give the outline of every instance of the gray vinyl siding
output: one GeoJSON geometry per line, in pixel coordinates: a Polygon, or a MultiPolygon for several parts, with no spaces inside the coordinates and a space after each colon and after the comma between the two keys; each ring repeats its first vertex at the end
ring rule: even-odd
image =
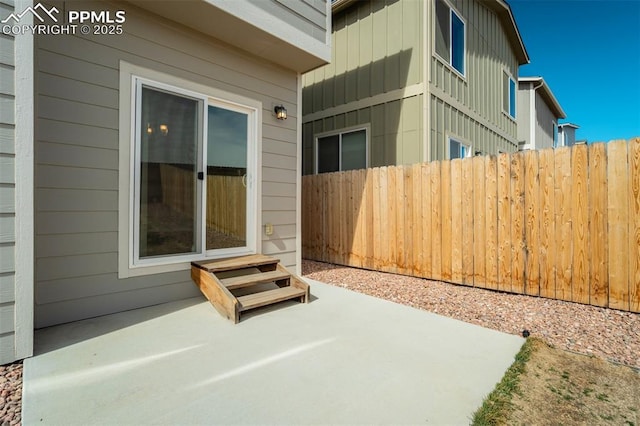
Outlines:
{"type": "Polygon", "coordinates": [[[553,148],[553,123],[557,123],[557,119],[539,92],[536,92],[535,97],[536,114],[535,115],[536,122],[535,123],[536,128],[535,133],[535,149],[553,148]]]}
{"type": "Polygon", "coordinates": [[[313,174],[315,162],[315,136],[321,133],[339,131],[345,128],[370,125],[369,141],[369,167],[375,167],[400,164],[409,164],[420,162],[423,157],[423,129],[422,110],[423,94],[380,104],[310,122],[303,123],[303,174],[313,174]]]}
{"type": "Polygon", "coordinates": [[[241,52],[213,39],[125,3],[115,5],[104,3],[83,5],[88,9],[126,9],[124,34],[116,36],[61,36],[36,38],[36,65],[35,228],[36,265],[35,312],[36,328],[199,295],[187,270],[118,280],[118,150],[119,64],[120,60],[254,99],[262,102],[262,223],[273,222],[274,234],[270,238],[260,233],[262,253],[277,255],[287,267],[296,267],[296,171],[297,167],[296,130],[297,77],[295,73],[241,52]],[[274,103],[283,103],[289,111],[288,120],[281,122],[273,119],[271,110],[274,103]]]}
{"type": "MultiPolygon", "coordinates": [[[[486,7],[482,2],[474,0],[449,0],[449,2],[465,20],[466,36],[465,77],[461,76],[434,54],[431,61],[431,85],[448,95],[446,99],[440,97],[439,102],[432,102],[431,106],[440,110],[431,112],[432,116],[447,116],[450,110],[455,110],[457,116],[464,115],[463,122],[479,128],[463,131],[475,138],[471,140],[476,150],[493,154],[497,153],[496,149],[507,152],[517,151],[517,123],[502,111],[502,78],[505,69],[517,82],[518,70],[518,62],[501,22],[495,12],[486,7]],[[464,114],[460,106],[466,107],[471,113],[464,114]]],[[[432,141],[432,160],[443,159],[440,146],[444,144],[443,134],[454,129],[447,127],[441,130],[432,122],[431,127],[432,135],[436,134],[441,139],[432,141]]],[[[459,117],[451,122],[461,123],[459,117]]],[[[429,36],[434,37],[432,29],[429,36]]]]}
{"type": "Polygon", "coordinates": [[[517,135],[519,147],[521,148],[528,144],[531,137],[531,109],[530,107],[531,85],[527,83],[518,83],[517,100],[517,135]]]}
{"type": "MultiPolygon", "coordinates": [[[[15,104],[15,57],[14,40],[12,36],[0,35],[0,364],[11,362],[16,359],[16,334],[15,311],[16,307],[15,254],[15,220],[16,216],[15,199],[15,116],[14,112],[15,104]]],[[[12,5],[0,1],[0,16],[4,17],[9,15],[14,9],[12,5]]]]}
{"type": "Polygon", "coordinates": [[[264,0],[255,2],[253,4],[272,16],[286,22],[302,32],[311,36],[324,43],[327,35],[327,0],[264,0]]]}
{"type": "Polygon", "coordinates": [[[424,45],[422,39],[421,20],[423,3],[416,1],[383,0],[374,2],[364,1],[358,2],[333,16],[332,51],[331,63],[308,73],[303,76],[303,115],[324,110],[328,108],[367,98],[422,82],[424,45]]]}

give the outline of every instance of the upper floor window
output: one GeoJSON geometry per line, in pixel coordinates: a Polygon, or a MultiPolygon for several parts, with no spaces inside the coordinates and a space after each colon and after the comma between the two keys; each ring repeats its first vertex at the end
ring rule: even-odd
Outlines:
{"type": "Polygon", "coordinates": [[[464,158],[471,156],[471,151],[470,146],[454,138],[449,137],[449,159],[464,158]]]}
{"type": "Polygon", "coordinates": [[[506,72],[503,72],[503,109],[510,117],[515,119],[516,115],[516,87],[515,80],[509,76],[506,72]]]}
{"type": "Polygon", "coordinates": [[[438,55],[452,66],[456,71],[465,76],[465,23],[461,16],[443,0],[436,0],[435,5],[435,50],[438,55]]]}
{"type": "Polygon", "coordinates": [[[356,130],[339,132],[332,134],[320,136],[316,138],[316,173],[324,173],[351,170],[362,169],[367,167],[367,128],[362,128],[356,130]]]}

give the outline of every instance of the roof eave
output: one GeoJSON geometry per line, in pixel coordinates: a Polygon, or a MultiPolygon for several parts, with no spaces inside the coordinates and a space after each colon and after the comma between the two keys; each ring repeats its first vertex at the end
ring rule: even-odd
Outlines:
{"type": "Polygon", "coordinates": [[[505,0],[495,0],[485,3],[496,12],[501,20],[514,49],[519,65],[530,64],[530,59],[510,6],[505,0]]]}
{"type": "Polygon", "coordinates": [[[554,114],[560,119],[566,119],[566,114],[559,103],[549,86],[546,82],[543,77],[520,77],[518,80],[519,83],[532,83],[535,90],[541,89],[542,91],[541,95],[545,100],[548,105],[554,114]],[[540,83],[540,86],[535,86],[535,83],[540,83]]]}

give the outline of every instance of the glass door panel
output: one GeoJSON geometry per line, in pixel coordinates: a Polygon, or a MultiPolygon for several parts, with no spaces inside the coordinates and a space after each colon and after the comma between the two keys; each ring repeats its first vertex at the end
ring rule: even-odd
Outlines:
{"type": "Polygon", "coordinates": [[[194,99],[151,88],[143,85],[140,94],[141,109],[139,123],[140,140],[138,200],[139,204],[138,243],[138,257],[143,258],[167,255],[195,253],[198,249],[197,179],[198,123],[199,101],[194,99]]]}
{"type": "Polygon", "coordinates": [[[247,190],[248,114],[214,106],[208,106],[208,113],[207,160],[206,205],[206,250],[224,249],[247,246],[247,190]]]}

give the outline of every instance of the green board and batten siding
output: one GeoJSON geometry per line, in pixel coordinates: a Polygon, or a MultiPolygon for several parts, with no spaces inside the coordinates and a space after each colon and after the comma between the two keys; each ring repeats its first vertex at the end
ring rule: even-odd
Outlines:
{"type": "Polygon", "coordinates": [[[347,127],[371,124],[370,166],[418,162],[422,157],[423,124],[422,119],[423,102],[422,93],[424,46],[422,38],[421,19],[424,2],[387,0],[378,2],[360,2],[333,16],[332,62],[303,76],[303,116],[351,104],[355,109],[303,122],[303,174],[313,173],[314,156],[313,147],[315,134],[337,130],[347,127]],[[411,88],[407,93],[403,88],[411,88]]]}
{"type": "MultiPolygon", "coordinates": [[[[15,312],[15,240],[15,142],[15,87],[14,72],[15,68],[14,45],[14,36],[0,35],[0,365],[15,360],[16,335],[15,312]]],[[[0,16],[4,17],[13,12],[14,6],[5,2],[0,2],[0,16]]]]}
{"type": "Polygon", "coordinates": [[[517,130],[516,121],[503,112],[502,95],[503,74],[506,70],[517,82],[518,70],[518,61],[502,23],[496,13],[481,2],[473,0],[452,0],[451,4],[463,17],[466,23],[466,69],[465,78],[461,77],[447,65],[434,55],[431,61],[431,101],[430,105],[431,121],[431,141],[433,152],[432,160],[446,159],[445,138],[448,132],[471,143],[473,151],[480,151],[484,153],[512,152],[517,150],[517,130]]]}
{"type": "Polygon", "coordinates": [[[505,70],[517,81],[518,59],[501,20],[493,9],[477,0],[457,0],[449,2],[464,18],[466,25],[466,71],[464,79],[435,55],[431,55],[433,34],[432,21],[433,1],[388,0],[384,1],[358,1],[333,15],[332,63],[304,75],[303,86],[303,169],[304,174],[313,173],[315,135],[357,125],[371,124],[370,166],[409,164],[429,160],[445,159],[447,155],[446,141],[448,136],[454,136],[472,145],[472,150],[485,153],[512,152],[517,150],[516,122],[503,112],[502,97],[503,74],[505,70]],[[429,57],[428,72],[424,72],[425,54],[429,57]],[[425,123],[429,123],[430,132],[424,132],[425,123]]]}
{"type": "Polygon", "coordinates": [[[262,253],[277,255],[287,267],[296,267],[296,175],[297,159],[296,136],[296,108],[291,108],[286,122],[271,120],[273,102],[297,105],[296,74],[217,42],[213,39],[129,5],[104,3],[86,4],[88,9],[126,9],[124,34],[117,36],[72,36],[38,37],[36,41],[37,68],[36,203],[36,327],[40,327],[198,295],[187,270],[118,280],[118,150],[119,64],[121,60],[257,100],[262,103],[262,223],[271,222],[274,226],[274,236],[261,238],[262,253]]]}

